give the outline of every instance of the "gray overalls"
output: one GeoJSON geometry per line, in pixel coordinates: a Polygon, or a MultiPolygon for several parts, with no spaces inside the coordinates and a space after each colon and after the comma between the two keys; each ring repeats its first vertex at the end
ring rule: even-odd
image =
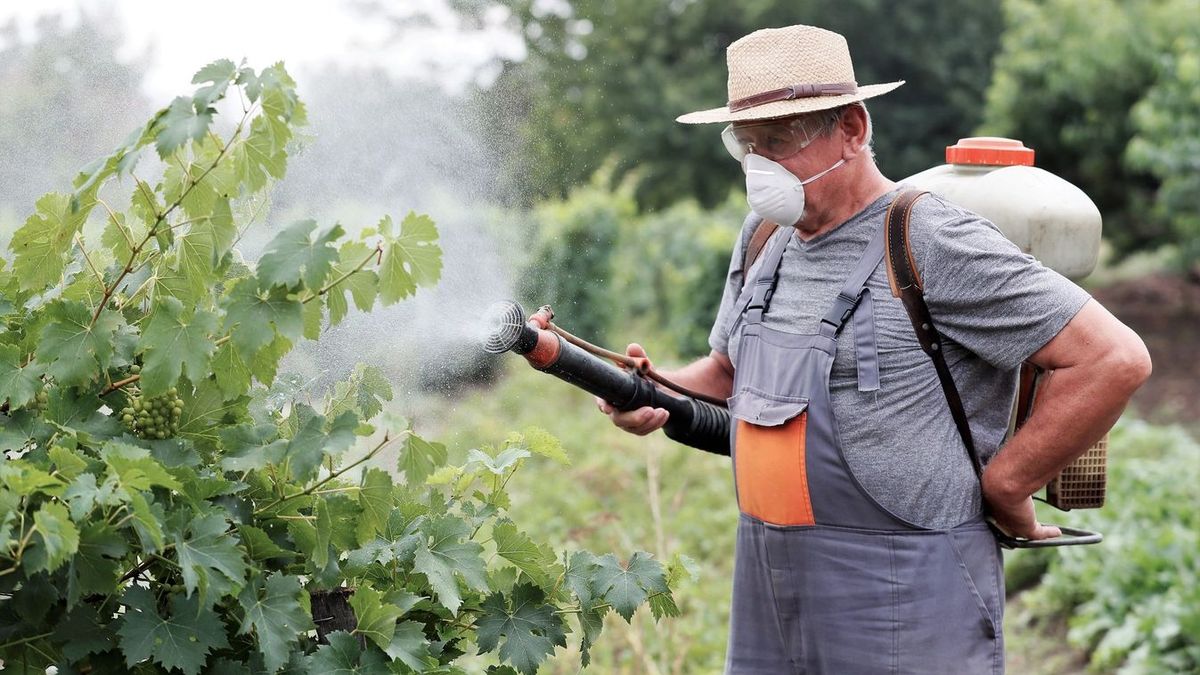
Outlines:
{"type": "Polygon", "coordinates": [[[748,278],[738,305],[740,338],[730,410],[734,418],[731,443],[739,509],[731,623],[725,672],[733,674],[1003,673],[1004,659],[1001,629],[1004,593],[999,546],[980,516],[948,530],[931,530],[909,523],[880,506],[858,483],[843,458],[829,387],[838,333],[853,319],[860,389],[878,388],[879,377],[870,294],[864,285],[885,252],[882,225],[821,323],[818,335],[789,334],[762,326],[792,227],[779,228],[753,279],[748,278]]]}

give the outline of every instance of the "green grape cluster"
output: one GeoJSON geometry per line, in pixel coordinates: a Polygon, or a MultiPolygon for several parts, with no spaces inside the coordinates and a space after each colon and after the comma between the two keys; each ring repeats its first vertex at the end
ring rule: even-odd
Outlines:
{"type": "Polygon", "coordinates": [[[33,402],[34,409],[40,413],[44,413],[48,405],[48,394],[47,390],[43,388],[42,390],[38,391],[33,402]]]}
{"type": "Polygon", "coordinates": [[[171,387],[164,395],[151,398],[144,397],[137,393],[130,395],[127,406],[120,411],[120,418],[125,427],[139,437],[146,439],[163,439],[173,437],[177,432],[183,409],[183,403],[175,387],[171,387]]]}

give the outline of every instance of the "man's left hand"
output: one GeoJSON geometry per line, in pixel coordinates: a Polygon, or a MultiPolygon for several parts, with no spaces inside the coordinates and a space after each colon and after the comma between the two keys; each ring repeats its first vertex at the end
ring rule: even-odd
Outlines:
{"type": "Polygon", "coordinates": [[[989,471],[985,471],[982,480],[983,497],[987,514],[992,518],[996,526],[1010,536],[1032,540],[1051,539],[1062,535],[1061,530],[1056,526],[1040,524],[1037,520],[1032,497],[1028,496],[1017,499],[1005,495],[997,486],[998,481],[989,479],[989,471]]]}

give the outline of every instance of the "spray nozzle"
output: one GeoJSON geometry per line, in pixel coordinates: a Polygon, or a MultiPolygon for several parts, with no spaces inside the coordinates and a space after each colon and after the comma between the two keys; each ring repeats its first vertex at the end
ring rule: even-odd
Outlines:
{"type": "Polygon", "coordinates": [[[522,334],[526,322],[523,309],[519,303],[509,300],[494,302],[486,311],[483,316],[484,332],[484,351],[493,354],[499,354],[511,350],[518,342],[522,334]]]}

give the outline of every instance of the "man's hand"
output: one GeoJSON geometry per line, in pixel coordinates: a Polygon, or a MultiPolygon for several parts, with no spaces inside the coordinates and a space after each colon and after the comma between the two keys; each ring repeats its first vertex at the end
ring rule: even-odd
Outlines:
{"type": "MultiPolygon", "coordinates": [[[[646,435],[662,427],[668,421],[669,413],[664,409],[646,406],[630,411],[618,411],[610,404],[602,398],[596,397],[596,402],[600,411],[609,416],[614,425],[628,432],[640,435],[646,435]]],[[[647,356],[644,349],[635,342],[627,346],[626,352],[627,356],[644,358],[647,356]]]]}
{"type": "Polygon", "coordinates": [[[1032,497],[1027,496],[1022,499],[1012,500],[999,493],[999,490],[994,487],[993,481],[989,481],[989,472],[985,471],[982,478],[983,497],[987,507],[986,512],[990,515],[997,527],[1010,536],[1032,540],[1048,539],[1061,536],[1061,530],[1055,526],[1041,524],[1037,521],[1032,497]]]}

